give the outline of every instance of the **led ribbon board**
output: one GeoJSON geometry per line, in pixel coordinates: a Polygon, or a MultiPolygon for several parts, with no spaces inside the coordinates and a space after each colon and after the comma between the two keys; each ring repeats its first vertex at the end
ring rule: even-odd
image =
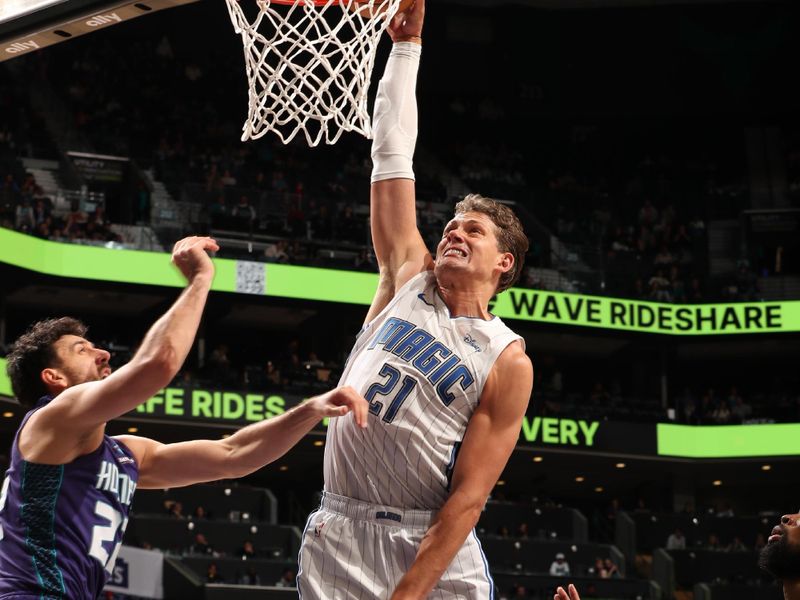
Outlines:
{"type": "MultiPolygon", "coordinates": [[[[732,426],[691,426],[670,424],[632,423],[609,421],[590,421],[579,419],[526,416],[523,420],[517,448],[539,448],[611,455],[658,456],[669,458],[707,459],[794,456],[800,455],[800,424],[771,424],[732,426]]],[[[171,422],[180,425],[202,424],[238,427],[280,415],[304,400],[301,396],[228,390],[168,387],[121,418],[125,420],[171,422]]],[[[6,374],[6,360],[0,357],[0,396],[12,397],[10,382],[6,374]]],[[[317,430],[324,429],[324,422],[317,430]]]]}
{"type": "MultiPolygon", "coordinates": [[[[499,295],[490,306],[493,313],[502,318],[556,324],[682,336],[789,332],[800,332],[800,301],[757,303],[681,305],[531,290],[513,289],[499,295]]],[[[55,276],[135,284],[182,287],[184,283],[179,273],[169,265],[169,256],[163,253],[111,249],[46,241],[0,228],[0,261],[20,268],[55,276]]],[[[377,274],[215,258],[216,274],[212,289],[216,291],[363,305],[370,305],[378,282],[377,274]]]]}
{"type": "Polygon", "coordinates": [[[657,424],[658,455],[691,458],[729,458],[783,456],[800,456],[800,423],[785,424],[716,426],[696,426],[665,424],[657,424]]]}

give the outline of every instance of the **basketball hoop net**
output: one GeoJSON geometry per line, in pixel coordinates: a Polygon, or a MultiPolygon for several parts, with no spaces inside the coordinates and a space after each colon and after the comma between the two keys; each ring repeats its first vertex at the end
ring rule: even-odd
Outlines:
{"type": "Polygon", "coordinates": [[[242,36],[249,89],[247,120],[243,127],[242,141],[259,138],[273,130],[286,145],[301,132],[312,147],[324,140],[326,144],[334,144],[344,131],[357,131],[369,139],[372,131],[371,120],[367,108],[367,97],[379,39],[402,0],[255,0],[259,12],[250,22],[241,6],[254,0],[226,0],[235,31],[242,36]]]}

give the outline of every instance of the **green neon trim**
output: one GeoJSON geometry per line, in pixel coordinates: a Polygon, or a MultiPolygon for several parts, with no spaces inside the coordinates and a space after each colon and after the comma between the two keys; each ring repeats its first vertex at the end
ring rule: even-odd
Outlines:
{"type": "MultiPolygon", "coordinates": [[[[499,295],[490,308],[500,318],[566,325],[682,336],[729,334],[791,332],[800,332],[800,301],[725,304],[679,305],[533,290],[513,289],[499,295]]],[[[181,275],[170,264],[168,254],[128,250],[117,250],[48,241],[0,228],[0,262],[48,275],[104,281],[180,288],[184,285],[181,275]]],[[[372,273],[261,263],[248,263],[227,259],[214,259],[216,274],[212,289],[219,292],[237,293],[237,267],[241,264],[263,270],[263,289],[257,293],[268,296],[369,306],[378,284],[378,276],[372,273]]]]}
{"type": "Polygon", "coordinates": [[[7,365],[7,362],[5,358],[0,358],[0,396],[14,397],[13,396],[10,379],[8,376],[6,369],[7,365]]]}
{"type": "Polygon", "coordinates": [[[690,458],[732,458],[800,455],[800,424],[780,424],[717,426],[699,426],[664,424],[657,424],[657,449],[659,456],[666,456],[690,458]]]}

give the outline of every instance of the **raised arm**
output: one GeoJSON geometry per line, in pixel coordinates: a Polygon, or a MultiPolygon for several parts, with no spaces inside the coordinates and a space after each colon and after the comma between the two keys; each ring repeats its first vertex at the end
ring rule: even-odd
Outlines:
{"type": "Polygon", "coordinates": [[[520,344],[514,343],[508,347],[498,359],[485,385],[481,400],[470,421],[456,464],[450,495],[423,538],[415,560],[394,591],[391,600],[424,600],[438,582],[477,523],[486,501],[504,468],[517,442],[523,417],[529,401],[533,379],[532,365],[520,344]]]}
{"type": "Polygon", "coordinates": [[[432,267],[432,259],[417,228],[414,175],[412,163],[417,134],[417,107],[415,91],[421,48],[421,35],[425,9],[424,0],[417,0],[409,10],[394,17],[388,29],[394,44],[384,75],[380,83],[375,107],[372,155],[373,163],[371,194],[371,225],[373,244],[381,275],[379,288],[367,318],[367,322],[384,308],[399,288],[415,275],[432,267]]]}
{"type": "MultiPolygon", "coordinates": [[[[174,247],[172,260],[187,279],[188,284],[172,307],[151,327],[134,357],[130,362],[104,379],[82,383],[64,389],[46,406],[34,414],[22,430],[20,441],[20,449],[27,460],[52,464],[60,464],[68,462],[99,444],[105,422],[132,410],[170,382],[178,372],[192,346],[214,275],[214,267],[206,252],[218,250],[216,242],[209,238],[191,237],[180,241],[174,247]]],[[[45,369],[43,377],[57,376],[56,370],[45,369]]],[[[58,387],[58,381],[48,382],[51,388],[58,387]]],[[[86,351],[98,351],[90,348],[86,351]]]]}
{"type": "Polygon", "coordinates": [[[132,436],[119,436],[118,439],[127,445],[136,457],[139,468],[139,488],[155,488],[180,487],[196,483],[243,477],[283,456],[324,417],[343,417],[351,411],[359,427],[367,427],[368,402],[351,388],[343,387],[331,391],[311,399],[282,415],[245,427],[226,439],[218,440],[197,440],[171,444],[162,444],[150,439],[132,436]]]}

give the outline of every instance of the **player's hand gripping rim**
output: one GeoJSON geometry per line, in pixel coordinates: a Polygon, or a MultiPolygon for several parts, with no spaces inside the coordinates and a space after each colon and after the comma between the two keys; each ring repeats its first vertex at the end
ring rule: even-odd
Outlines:
{"type": "Polygon", "coordinates": [[[347,386],[343,386],[311,399],[321,419],[327,417],[342,417],[352,412],[357,425],[362,428],[368,428],[369,403],[362,396],[351,387],[347,386]]]}
{"type": "Polygon", "coordinates": [[[558,587],[555,595],[554,596],[554,600],[580,600],[580,597],[576,588],[573,584],[569,584],[567,590],[560,586],[558,587]]]}
{"type": "Polygon", "coordinates": [[[416,0],[409,8],[402,12],[398,12],[392,19],[387,28],[388,33],[393,42],[400,42],[409,41],[417,43],[421,43],[421,38],[425,13],[425,0],[416,0]]]}

